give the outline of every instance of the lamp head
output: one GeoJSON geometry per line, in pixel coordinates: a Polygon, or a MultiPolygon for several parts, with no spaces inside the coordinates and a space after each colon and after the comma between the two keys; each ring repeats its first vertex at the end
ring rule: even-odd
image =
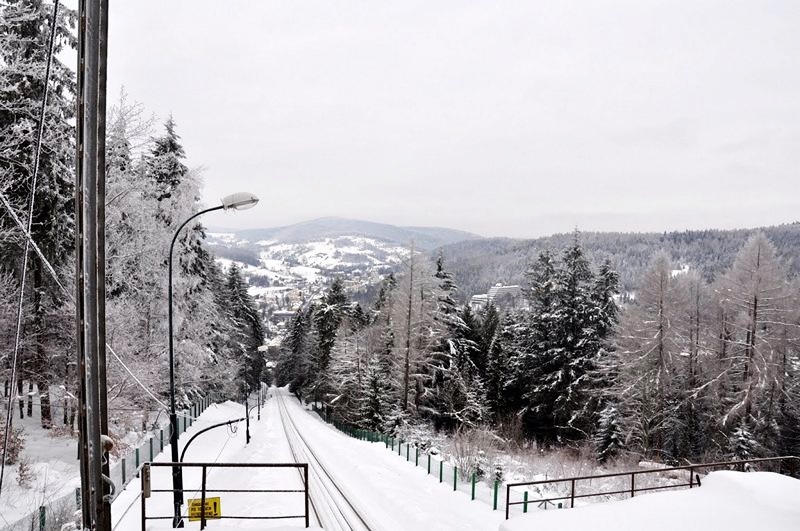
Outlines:
{"type": "Polygon", "coordinates": [[[237,193],[231,194],[222,198],[222,205],[225,210],[245,210],[251,208],[257,204],[259,200],[254,194],[247,192],[239,192],[237,193]]]}

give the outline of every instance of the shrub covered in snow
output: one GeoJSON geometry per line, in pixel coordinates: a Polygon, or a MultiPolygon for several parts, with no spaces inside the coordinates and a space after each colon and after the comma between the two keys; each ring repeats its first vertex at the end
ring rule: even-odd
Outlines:
{"type": "MultiPolygon", "coordinates": [[[[13,464],[17,462],[21,451],[24,445],[24,432],[23,428],[11,429],[8,440],[8,448],[5,452],[6,458],[6,464],[13,464]]],[[[0,451],[2,451],[5,438],[5,427],[0,425],[0,451]]]]}

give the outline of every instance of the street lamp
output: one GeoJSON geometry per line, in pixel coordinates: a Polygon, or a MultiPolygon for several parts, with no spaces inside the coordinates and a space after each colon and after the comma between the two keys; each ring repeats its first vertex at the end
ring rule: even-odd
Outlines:
{"type": "MultiPolygon", "coordinates": [[[[179,463],[178,444],[178,425],[176,411],[174,369],[173,322],[173,290],[172,286],[173,272],[173,252],[175,243],[181,231],[189,222],[198,217],[209,212],[219,210],[245,210],[251,208],[257,204],[259,200],[253,193],[240,192],[223,197],[220,205],[200,211],[188,218],[179,226],[172,239],[170,246],[168,262],[168,326],[170,398],[170,421],[171,431],[170,435],[171,455],[173,463],[179,463]]],[[[174,510],[173,527],[183,527],[183,523],[180,515],[183,498],[182,467],[174,466],[172,470],[174,502],[174,510]]]]}

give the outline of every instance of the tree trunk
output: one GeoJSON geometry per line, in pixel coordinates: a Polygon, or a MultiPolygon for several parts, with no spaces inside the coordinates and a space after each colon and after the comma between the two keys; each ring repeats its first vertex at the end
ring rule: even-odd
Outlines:
{"type": "MultiPolygon", "coordinates": [[[[49,365],[48,353],[45,347],[45,331],[47,327],[43,296],[46,289],[44,281],[42,267],[38,261],[34,261],[32,269],[33,276],[34,308],[33,313],[34,321],[33,328],[35,333],[36,343],[32,368],[31,389],[35,377],[39,393],[40,401],[40,416],[42,428],[49,429],[52,425],[49,390],[51,369],[49,365]]],[[[33,396],[30,396],[29,407],[30,411],[33,396]]]]}
{"type": "Polygon", "coordinates": [[[29,378],[28,383],[27,406],[27,416],[32,418],[33,410],[33,397],[34,389],[33,380],[29,378]]]}
{"type": "Polygon", "coordinates": [[[406,327],[406,337],[403,384],[403,411],[408,411],[409,380],[410,376],[410,361],[411,339],[411,320],[412,314],[413,292],[414,255],[414,244],[412,240],[409,261],[409,278],[408,301],[406,327]]]}
{"type": "Polygon", "coordinates": [[[74,428],[77,411],[73,401],[70,401],[69,411],[70,411],[68,424],[71,433],[74,433],[74,428]]]}
{"type": "Polygon", "coordinates": [[[24,415],[24,391],[23,382],[21,378],[22,377],[18,377],[17,382],[17,399],[19,408],[20,418],[21,420],[25,418],[24,415]]]}
{"type": "Polygon", "coordinates": [[[41,417],[41,425],[43,429],[50,429],[52,426],[52,413],[50,405],[49,378],[46,378],[43,373],[37,380],[37,386],[39,390],[41,417]]]}

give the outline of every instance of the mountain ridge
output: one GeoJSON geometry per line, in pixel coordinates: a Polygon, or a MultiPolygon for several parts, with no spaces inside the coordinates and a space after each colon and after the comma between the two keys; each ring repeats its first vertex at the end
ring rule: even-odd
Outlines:
{"type": "Polygon", "coordinates": [[[439,247],[467,240],[479,239],[483,236],[465,231],[441,227],[419,226],[405,226],[339,217],[322,217],[293,224],[273,227],[250,229],[208,229],[212,233],[234,234],[237,240],[246,240],[250,243],[273,240],[283,243],[299,243],[343,236],[362,236],[408,246],[412,240],[419,249],[429,251],[439,247]]]}

